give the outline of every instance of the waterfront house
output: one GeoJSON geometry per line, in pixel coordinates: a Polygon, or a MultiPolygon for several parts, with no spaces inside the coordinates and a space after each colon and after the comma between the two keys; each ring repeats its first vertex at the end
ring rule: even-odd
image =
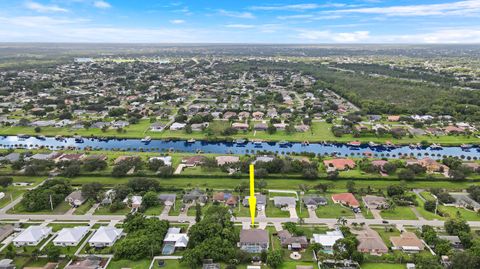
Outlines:
{"type": "Polygon", "coordinates": [[[352,169],[354,169],[356,165],[354,161],[351,159],[341,158],[337,158],[339,159],[324,160],[323,163],[327,171],[342,171],[352,169]]]}

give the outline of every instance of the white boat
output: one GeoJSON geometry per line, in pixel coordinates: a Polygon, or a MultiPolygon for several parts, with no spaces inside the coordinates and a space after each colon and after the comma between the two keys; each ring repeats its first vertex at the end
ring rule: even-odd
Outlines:
{"type": "Polygon", "coordinates": [[[146,143],[150,142],[152,139],[150,136],[147,136],[141,140],[141,142],[146,143]]]}
{"type": "Polygon", "coordinates": [[[257,146],[261,146],[262,145],[262,141],[260,140],[257,140],[253,141],[254,145],[257,146]]]}
{"type": "Polygon", "coordinates": [[[244,139],[238,139],[234,142],[237,144],[245,144],[246,142],[246,140],[244,139]]]}
{"type": "Polygon", "coordinates": [[[371,147],[375,147],[380,146],[378,144],[371,141],[367,144],[371,147]]]}
{"type": "Polygon", "coordinates": [[[443,148],[442,147],[440,144],[435,144],[435,143],[431,145],[430,148],[434,150],[438,150],[443,148]]]}
{"type": "Polygon", "coordinates": [[[75,136],[74,135],[74,139],[76,143],[83,143],[84,141],[83,137],[81,136],[77,136],[79,135],[75,136]]]}
{"type": "Polygon", "coordinates": [[[192,139],[187,140],[187,143],[195,143],[196,141],[196,140],[192,138],[192,139]]]}
{"type": "Polygon", "coordinates": [[[473,145],[471,144],[462,144],[461,147],[463,149],[469,149],[473,147],[473,145]]]}

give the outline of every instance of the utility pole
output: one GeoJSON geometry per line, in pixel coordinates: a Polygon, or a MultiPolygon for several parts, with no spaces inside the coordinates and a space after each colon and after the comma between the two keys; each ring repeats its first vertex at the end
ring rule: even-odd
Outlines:
{"type": "Polygon", "coordinates": [[[50,195],[50,200],[51,210],[53,211],[54,210],[53,206],[52,195],[50,195]]]}

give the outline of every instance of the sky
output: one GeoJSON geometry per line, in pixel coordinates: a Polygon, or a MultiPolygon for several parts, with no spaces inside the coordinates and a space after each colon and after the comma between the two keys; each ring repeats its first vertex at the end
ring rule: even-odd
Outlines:
{"type": "Polygon", "coordinates": [[[330,1],[242,0],[225,0],[217,1],[195,0],[0,0],[0,42],[101,42],[124,43],[272,43],[293,44],[357,43],[480,43],[480,0],[334,0],[330,1]]]}

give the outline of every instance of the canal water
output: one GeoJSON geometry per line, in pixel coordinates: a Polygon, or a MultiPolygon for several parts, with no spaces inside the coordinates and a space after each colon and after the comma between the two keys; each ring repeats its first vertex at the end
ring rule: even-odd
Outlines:
{"type": "Polygon", "coordinates": [[[289,143],[285,144],[273,142],[264,142],[260,143],[246,142],[242,143],[230,142],[206,141],[166,140],[152,140],[149,142],[144,142],[140,139],[118,139],[102,140],[94,138],[83,138],[83,141],[79,141],[73,138],[65,138],[61,141],[51,137],[38,138],[33,136],[26,138],[20,138],[16,136],[2,136],[0,139],[0,148],[47,148],[53,150],[58,150],[70,148],[81,149],[87,148],[101,150],[145,151],[156,152],[165,152],[169,151],[182,152],[195,152],[229,154],[240,154],[270,152],[281,154],[296,153],[305,152],[323,155],[352,156],[356,157],[363,156],[394,158],[398,158],[406,156],[419,158],[427,156],[436,159],[440,159],[446,156],[453,156],[468,160],[476,160],[480,159],[480,148],[476,146],[469,149],[463,149],[460,147],[444,147],[440,149],[433,149],[429,147],[417,148],[410,148],[409,146],[391,147],[379,146],[371,147],[367,145],[362,145],[358,147],[354,147],[344,144],[336,144],[314,143],[307,145],[300,143],[289,143]]]}

